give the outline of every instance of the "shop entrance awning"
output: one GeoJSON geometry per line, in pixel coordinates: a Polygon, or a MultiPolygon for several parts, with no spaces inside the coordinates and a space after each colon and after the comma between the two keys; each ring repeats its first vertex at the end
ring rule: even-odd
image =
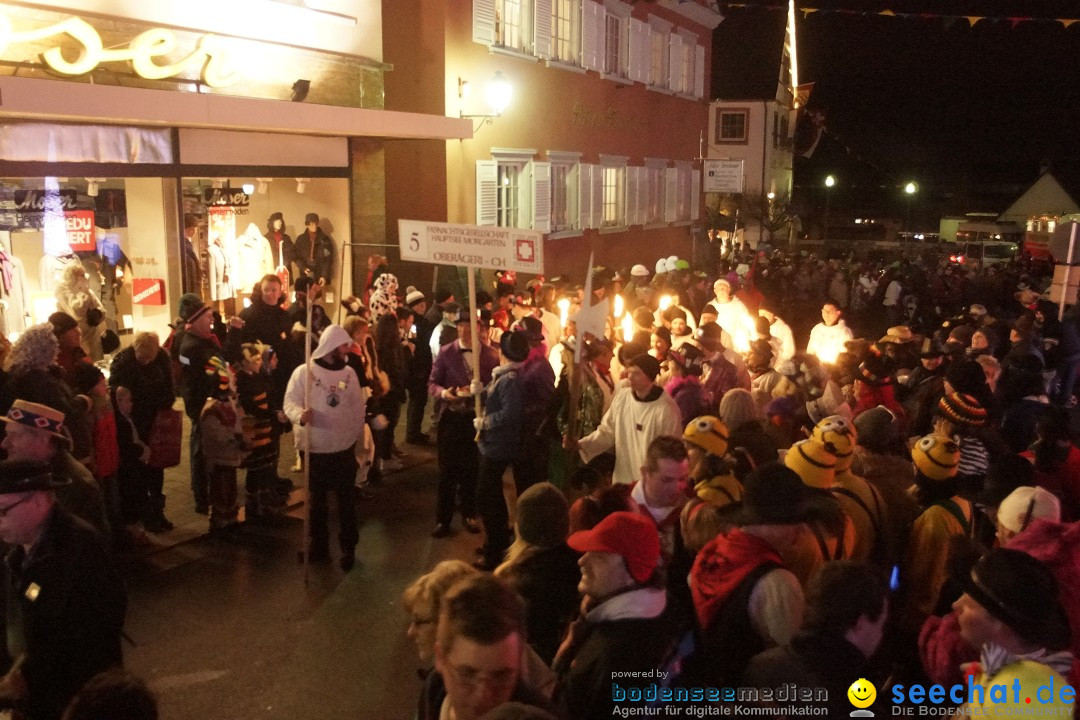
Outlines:
{"type": "Polygon", "coordinates": [[[320,105],[220,95],[146,89],[13,77],[0,77],[0,118],[45,120],[59,122],[133,125],[281,133],[313,136],[451,140],[473,138],[472,120],[416,113],[320,105]]]}

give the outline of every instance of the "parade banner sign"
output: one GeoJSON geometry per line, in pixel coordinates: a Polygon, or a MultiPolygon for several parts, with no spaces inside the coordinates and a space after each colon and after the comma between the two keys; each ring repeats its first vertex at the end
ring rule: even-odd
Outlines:
{"type": "Polygon", "coordinates": [[[399,220],[399,245],[402,260],[457,266],[464,266],[495,270],[513,270],[524,273],[539,274],[543,272],[543,232],[524,229],[454,224],[423,221],[399,220]]]}

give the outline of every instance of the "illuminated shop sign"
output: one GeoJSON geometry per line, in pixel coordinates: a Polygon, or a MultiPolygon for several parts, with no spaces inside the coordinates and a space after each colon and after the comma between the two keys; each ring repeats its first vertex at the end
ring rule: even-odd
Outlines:
{"type": "Polygon", "coordinates": [[[203,191],[203,197],[205,205],[232,207],[248,207],[250,204],[250,196],[241,189],[225,188],[205,188],[203,191]]]}
{"type": "Polygon", "coordinates": [[[84,20],[74,17],[36,29],[16,31],[7,15],[0,11],[0,56],[12,45],[57,39],[58,43],[41,54],[42,59],[48,67],[61,74],[73,76],[89,73],[103,63],[129,62],[134,73],[145,79],[158,80],[178,76],[189,70],[198,69],[203,82],[212,87],[226,87],[242,79],[229,62],[226,51],[218,37],[208,34],[200,37],[193,51],[176,62],[159,64],[156,59],[172,54],[178,43],[175,33],[162,28],[154,28],[138,34],[125,46],[105,48],[101,37],[97,30],[84,20]],[[66,58],[59,42],[66,35],[79,44],[78,55],[73,61],[66,58]]]}

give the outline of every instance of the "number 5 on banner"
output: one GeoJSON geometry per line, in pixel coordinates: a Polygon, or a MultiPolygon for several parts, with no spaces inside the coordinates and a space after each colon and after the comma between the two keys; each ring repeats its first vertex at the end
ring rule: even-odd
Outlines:
{"type": "Polygon", "coordinates": [[[420,234],[417,232],[412,232],[409,241],[409,250],[414,253],[419,253],[421,246],[420,234]]]}

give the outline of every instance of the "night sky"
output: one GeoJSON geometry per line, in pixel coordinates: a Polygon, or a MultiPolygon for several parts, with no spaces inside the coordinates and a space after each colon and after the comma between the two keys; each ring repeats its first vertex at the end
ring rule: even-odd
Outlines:
{"type": "MultiPolygon", "coordinates": [[[[797,0],[797,7],[822,9],[797,20],[800,82],[816,82],[810,106],[827,109],[829,137],[811,159],[796,162],[796,196],[812,199],[826,173],[839,178],[832,199],[834,210],[875,210],[896,215],[906,202],[898,189],[911,178],[921,184],[913,212],[926,227],[936,226],[940,214],[976,211],[1000,212],[1037,178],[1044,160],[1068,185],[1080,189],[1080,21],[1066,29],[1060,23],[1044,20],[1021,22],[983,20],[971,28],[966,20],[919,17],[904,18],[834,11],[917,13],[984,16],[1080,19],[1080,0],[797,0]]],[[[761,7],[728,7],[725,13],[771,12],[761,7]]],[[[776,0],[766,0],[759,5],[782,5],[776,0]]]]}

